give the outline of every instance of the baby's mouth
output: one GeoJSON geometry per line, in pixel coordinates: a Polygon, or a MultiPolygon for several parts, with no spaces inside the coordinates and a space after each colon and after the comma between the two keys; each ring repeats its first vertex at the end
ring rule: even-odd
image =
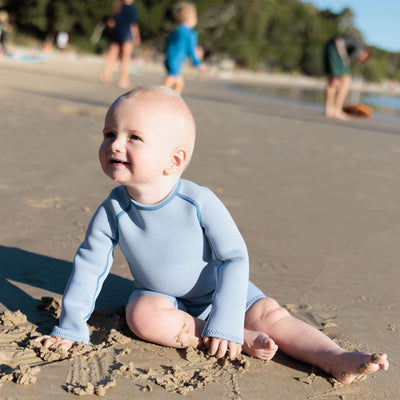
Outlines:
{"type": "Polygon", "coordinates": [[[113,159],[109,162],[111,162],[111,164],[116,165],[120,164],[123,165],[128,165],[129,163],[129,162],[121,160],[113,159]]]}

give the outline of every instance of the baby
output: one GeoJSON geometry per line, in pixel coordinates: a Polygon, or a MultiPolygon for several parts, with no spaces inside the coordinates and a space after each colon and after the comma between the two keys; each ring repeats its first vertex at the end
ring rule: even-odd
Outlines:
{"type": "Polygon", "coordinates": [[[202,48],[197,45],[198,37],[194,29],[197,24],[197,12],[196,7],[193,3],[187,2],[181,2],[176,5],[174,15],[179,24],[178,28],[169,35],[166,46],[166,55],[165,66],[167,71],[167,75],[163,83],[165,86],[169,87],[182,94],[185,83],[182,74],[182,68],[187,58],[190,57],[194,66],[200,69],[200,71],[204,71],[205,67],[201,61],[204,52],[202,48]]]}
{"type": "Polygon", "coordinates": [[[290,356],[319,367],[343,383],[351,383],[364,374],[388,369],[389,365],[386,354],[348,353],[317,329],[293,317],[273,299],[265,296],[249,279],[249,264],[246,245],[228,211],[211,191],[181,177],[191,158],[195,140],[195,122],[187,105],[175,91],[162,86],[149,86],[138,88],[119,97],[111,106],[107,113],[99,155],[101,166],[106,175],[119,184],[97,210],[89,225],[86,236],[74,259],[74,267],[63,298],[63,306],[59,324],[51,333],[38,339],[45,347],[70,349],[77,341],[89,343],[89,331],[86,323],[94,308],[96,299],[112,265],[114,247],[118,244],[126,258],[134,278],[134,289],[126,305],[126,320],[133,333],[144,340],[167,346],[178,348],[206,346],[210,355],[234,358],[242,351],[252,356],[267,360],[271,359],[279,348],[290,356]]]}

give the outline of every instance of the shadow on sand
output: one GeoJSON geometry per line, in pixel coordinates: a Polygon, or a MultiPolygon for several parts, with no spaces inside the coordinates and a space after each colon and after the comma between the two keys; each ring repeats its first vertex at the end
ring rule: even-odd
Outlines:
{"type": "MultiPolygon", "coordinates": [[[[54,296],[61,298],[65,288],[67,281],[72,270],[72,263],[70,262],[34,253],[17,248],[0,246],[0,258],[1,262],[0,275],[0,301],[5,307],[11,311],[15,311],[19,310],[26,315],[28,319],[31,323],[35,323],[39,316],[37,306],[42,296],[48,296],[54,293],[54,296]],[[37,298],[28,293],[38,293],[37,298]]],[[[105,282],[102,290],[96,302],[96,309],[112,309],[125,304],[129,296],[133,289],[132,285],[133,281],[110,273],[105,282]]]]}
{"type": "MultiPolygon", "coordinates": [[[[42,296],[52,295],[61,298],[72,268],[72,263],[70,262],[11,247],[0,246],[1,267],[0,272],[0,302],[11,311],[19,310],[26,315],[29,322],[40,325],[39,331],[43,334],[49,334],[57,320],[49,315],[45,324],[41,323],[43,315],[37,307],[42,296]],[[31,296],[28,292],[38,293],[37,298],[31,296]]],[[[132,290],[133,281],[110,273],[96,302],[96,309],[105,310],[112,310],[125,304],[132,290]]],[[[303,373],[309,373],[311,367],[291,358],[279,351],[273,360],[303,373]]],[[[91,337],[92,342],[96,342],[96,338],[91,337]]],[[[182,351],[177,349],[178,353],[182,351]]]]}

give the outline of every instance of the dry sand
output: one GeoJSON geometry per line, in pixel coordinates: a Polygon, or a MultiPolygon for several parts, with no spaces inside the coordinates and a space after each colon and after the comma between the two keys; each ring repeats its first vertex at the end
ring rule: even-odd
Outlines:
{"type": "MultiPolygon", "coordinates": [[[[92,342],[90,346],[78,346],[71,355],[47,353],[31,342],[39,334],[48,333],[58,316],[61,296],[69,274],[74,253],[81,242],[90,216],[112,187],[98,165],[97,154],[106,107],[122,92],[116,85],[99,85],[97,78],[102,65],[102,58],[50,55],[46,63],[36,64],[0,58],[0,108],[2,139],[1,175],[0,320],[0,398],[9,400],[70,399],[76,395],[101,396],[111,399],[177,399],[184,395],[189,399],[399,399],[400,309],[398,292],[400,248],[400,123],[376,118],[343,122],[325,119],[321,111],[286,104],[239,92],[231,87],[232,81],[191,79],[183,95],[192,109],[198,124],[197,148],[192,163],[185,176],[214,190],[231,211],[248,245],[251,261],[251,278],[269,295],[276,298],[297,316],[316,326],[349,350],[387,351],[391,362],[389,372],[376,374],[348,387],[337,385],[319,370],[278,353],[273,361],[265,362],[247,357],[233,363],[209,358],[200,351],[179,351],[142,342],[127,332],[121,310],[131,289],[131,277],[123,257],[118,252],[90,323],[92,342]]],[[[162,69],[137,63],[134,84],[159,83],[162,79],[162,69]]]]}

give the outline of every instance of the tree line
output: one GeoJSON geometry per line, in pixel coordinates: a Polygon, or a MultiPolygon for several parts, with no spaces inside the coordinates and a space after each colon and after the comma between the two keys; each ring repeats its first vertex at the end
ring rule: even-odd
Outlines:
{"type": "MultiPolygon", "coordinates": [[[[348,8],[337,14],[329,10],[319,10],[310,3],[304,3],[299,0],[192,0],[197,4],[199,21],[196,29],[199,34],[199,40],[208,59],[214,61],[225,58],[229,58],[242,67],[254,69],[305,74],[311,76],[322,76],[324,72],[322,54],[324,43],[338,33],[350,33],[363,42],[362,34],[354,26],[352,10],[348,8]]],[[[101,52],[107,48],[107,34],[105,30],[99,41],[93,41],[93,33],[109,15],[113,0],[0,0],[0,8],[6,9],[9,13],[11,22],[18,32],[30,35],[41,40],[51,39],[59,31],[68,31],[72,44],[86,51],[101,52]]],[[[143,43],[154,47],[162,53],[167,35],[175,26],[172,13],[173,0],[135,0],[139,13],[139,23],[143,43]]],[[[385,79],[400,80],[400,53],[393,53],[372,47],[372,57],[368,63],[354,66],[354,74],[360,76],[369,81],[380,81],[385,79]]]]}

